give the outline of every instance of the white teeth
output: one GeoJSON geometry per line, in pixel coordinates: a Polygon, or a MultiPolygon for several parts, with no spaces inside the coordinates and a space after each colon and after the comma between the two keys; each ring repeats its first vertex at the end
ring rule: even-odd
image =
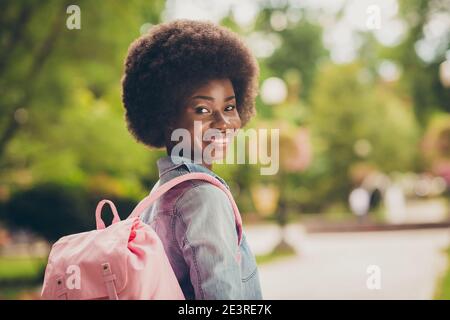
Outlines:
{"type": "Polygon", "coordinates": [[[212,141],[212,143],[219,144],[221,144],[228,143],[228,139],[224,138],[213,138],[212,141]]]}
{"type": "Polygon", "coordinates": [[[212,141],[215,143],[225,143],[228,141],[225,139],[217,139],[212,141]]]}

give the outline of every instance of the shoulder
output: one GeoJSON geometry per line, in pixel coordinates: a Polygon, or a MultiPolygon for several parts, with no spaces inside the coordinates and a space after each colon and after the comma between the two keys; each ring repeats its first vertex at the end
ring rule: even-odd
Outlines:
{"type": "Polygon", "coordinates": [[[233,219],[234,215],[232,205],[226,193],[218,187],[205,181],[187,181],[193,183],[183,191],[175,203],[175,212],[187,223],[194,220],[199,221],[227,221],[233,224],[233,219]]]}
{"type": "Polygon", "coordinates": [[[230,199],[229,201],[228,197],[225,192],[218,187],[212,184],[205,181],[185,181],[186,185],[184,186],[183,191],[178,198],[175,204],[177,208],[190,204],[198,206],[205,206],[229,204],[231,209],[230,199]]]}
{"type": "Polygon", "coordinates": [[[190,188],[179,197],[175,206],[175,221],[174,226],[178,241],[181,247],[185,246],[187,238],[192,246],[199,243],[222,247],[224,245],[238,243],[236,228],[236,222],[231,202],[225,192],[216,186],[206,182],[201,181],[190,188]]]}

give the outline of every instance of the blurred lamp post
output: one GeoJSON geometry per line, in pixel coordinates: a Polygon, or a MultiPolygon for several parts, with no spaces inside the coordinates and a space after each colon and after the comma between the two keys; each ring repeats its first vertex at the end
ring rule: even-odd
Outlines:
{"type": "MultiPolygon", "coordinates": [[[[275,106],[284,103],[288,95],[287,85],[281,78],[275,77],[265,79],[261,87],[261,97],[262,101],[266,104],[275,106]]],[[[281,229],[281,240],[279,244],[274,248],[274,251],[288,251],[292,252],[293,250],[284,240],[284,219],[284,213],[285,209],[283,205],[283,201],[280,197],[283,191],[284,185],[282,177],[281,181],[277,186],[278,192],[277,200],[275,206],[274,211],[277,211],[277,222],[281,229]]],[[[277,174],[281,177],[283,175],[277,174]]]]}
{"type": "Polygon", "coordinates": [[[294,128],[290,127],[280,133],[280,169],[278,176],[280,194],[278,203],[277,218],[278,223],[281,228],[281,239],[279,243],[274,249],[278,251],[291,252],[295,251],[291,247],[285,240],[285,227],[287,223],[287,218],[289,206],[288,205],[294,194],[289,188],[292,186],[289,183],[289,176],[305,170],[310,164],[312,157],[310,138],[309,131],[307,128],[294,128]]]}

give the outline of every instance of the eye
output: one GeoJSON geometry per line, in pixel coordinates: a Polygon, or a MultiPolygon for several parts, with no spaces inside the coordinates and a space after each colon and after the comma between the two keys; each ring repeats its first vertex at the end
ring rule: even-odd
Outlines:
{"type": "Polygon", "coordinates": [[[236,108],[236,106],[231,104],[229,106],[228,104],[225,108],[226,111],[231,111],[236,108]]]}
{"type": "Polygon", "coordinates": [[[198,114],[203,114],[208,112],[208,109],[204,106],[199,106],[195,108],[195,113],[198,114]]]}

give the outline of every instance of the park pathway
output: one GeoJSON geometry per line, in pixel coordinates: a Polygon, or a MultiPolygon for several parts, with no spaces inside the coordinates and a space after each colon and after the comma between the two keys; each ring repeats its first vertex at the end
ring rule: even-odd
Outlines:
{"type": "MultiPolygon", "coordinates": [[[[334,233],[320,233],[306,234],[300,225],[292,225],[287,228],[286,237],[298,252],[298,256],[285,258],[259,266],[263,294],[265,299],[432,299],[435,291],[436,281],[446,268],[446,258],[442,251],[450,244],[450,229],[444,229],[370,232],[334,233]],[[380,271],[381,288],[378,290],[368,289],[366,283],[370,275],[366,269],[372,265],[378,266],[380,271]]],[[[279,239],[279,231],[275,225],[263,225],[259,226],[246,226],[247,238],[255,254],[267,252],[279,239]]]]}

